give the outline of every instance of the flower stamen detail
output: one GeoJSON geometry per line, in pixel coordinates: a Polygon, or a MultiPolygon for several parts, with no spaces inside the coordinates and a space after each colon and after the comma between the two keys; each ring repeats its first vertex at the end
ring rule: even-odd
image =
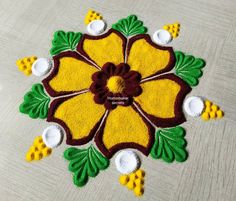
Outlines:
{"type": "Polygon", "coordinates": [[[113,93],[122,93],[125,87],[125,82],[123,78],[119,76],[112,76],[112,78],[111,76],[107,82],[107,87],[109,90],[110,91],[113,93]]]}

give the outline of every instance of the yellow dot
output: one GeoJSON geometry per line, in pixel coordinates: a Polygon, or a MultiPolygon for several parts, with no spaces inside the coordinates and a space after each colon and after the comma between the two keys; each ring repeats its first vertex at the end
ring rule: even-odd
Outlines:
{"type": "Polygon", "coordinates": [[[32,64],[30,61],[29,64],[28,62],[26,66],[28,70],[31,70],[32,64]]]}
{"type": "Polygon", "coordinates": [[[127,188],[129,188],[131,190],[135,188],[135,184],[133,180],[128,180],[130,181],[126,184],[127,188]]]}
{"type": "Polygon", "coordinates": [[[174,32],[173,34],[172,32],[172,37],[174,38],[178,37],[178,33],[174,32]]]}
{"type": "Polygon", "coordinates": [[[32,73],[31,69],[28,69],[24,71],[24,74],[28,76],[32,74],[32,73]]]}
{"type": "Polygon", "coordinates": [[[169,28],[169,26],[168,25],[164,25],[163,28],[163,29],[168,30],[169,28]]]}
{"type": "Polygon", "coordinates": [[[52,149],[47,147],[45,147],[42,151],[43,156],[45,157],[51,154],[52,153],[52,149]]]}
{"type": "Polygon", "coordinates": [[[133,180],[137,179],[137,177],[135,173],[131,173],[129,176],[130,180],[135,181],[133,180]]]}
{"type": "Polygon", "coordinates": [[[135,180],[135,184],[136,186],[140,186],[144,184],[144,180],[140,178],[139,178],[135,180]]]}
{"type": "Polygon", "coordinates": [[[217,114],[217,118],[221,118],[225,115],[224,114],[222,110],[218,110],[216,113],[217,114]]]}
{"type": "Polygon", "coordinates": [[[46,145],[43,143],[41,143],[37,145],[37,148],[40,150],[44,149],[45,147],[46,149],[46,145]]]}
{"type": "Polygon", "coordinates": [[[174,29],[172,28],[171,27],[168,31],[171,33],[174,33],[174,29]]]}
{"type": "Polygon", "coordinates": [[[38,58],[35,56],[31,56],[30,58],[30,62],[32,63],[38,58]]]}
{"type": "Polygon", "coordinates": [[[136,174],[138,178],[143,178],[145,176],[145,172],[141,169],[139,169],[134,173],[136,174]]]}
{"type": "Polygon", "coordinates": [[[134,188],[134,192],[136,196],[142,196],[144,192],[144,191],[143,187],[139,186],[138,186],[134,188]]]}
{"type": "Polygon", "coordinates": [[[210,113],[211,111],[211,107],[207,107],[205,108],[205,112],[206,112],[210,113]]]}
{"type": "Polygon", "coordinates": [[[34,154],[34,158],[35,160],[39,160],[42,159],[43,155],[40,151],[36,151],[34,154]]]}
{"type": "Polygon", "coordinates": [[[119,180],[122,185],[126,185],[127,184],[129,180],[129,176],[127,175],[121,175],[119,179],[119,180]]]}
{"type": "Polygon", "coordinates": [[[19,65],[19,67],[18,67],[20,71],[24,71],[27,67],[24,65],[19,65]]]}
{"type": "Polygon", "coordinates": [[[107,84],[107,86],[110,92],[117,93],[121,93],[125,87],[125,82],[123,78],[119,76],[113,76],[109,78],[107,84]]]}
{"type": "Polygon", "coordinates": [[[21,60],[17,60],[16,63],[17,66],[20,66],[21,64],[21,60]]]}
{"type": "Polygon", "coordinates": [[[218,106],[213,104],[211,107],[212,112],[213,111],[217,111],[218,110],[218,106]]]}
{"type": "Polygon", "coordinates": [[[212,102],[208,100],[206,100],[205,103],[206,107],[210,107],[212,104],[212,102]]]}
{"type": "Polygon", "coordinates": [[[95,12],[93,10],[89,10],[88,13],[88,15],[93,14],[95,12]]]}
{"type": "Polygon", "coordinates": [[[173,25],[176,27],[180,28],[180,23],[177,22],[173,25]]]}
{"type": "Polygon", "coordinates": [[[43,143],[43,141],[42,136],[37,136],[34,140],[34,144],[37,145],[43,143]]]}
{"type": "Polygon", "coordinates": [[[214,111],[210,112],[210,118],[212,118],[212,119],[216,117],[216,113],[217,112],[214,111]]]}
{"type": "Polygon", "coordinates": [[[27,63],[28,61],[28,57],[27,59],[26,57],[22,59],[23,64],[24,63],[27,63]]]}
{"type": "Polygon", "coordinates": [[[34,152],[38,151],[38,150],[37,146],[33,145],[32,145],[29,150],[32,152],[34,152]]]}
{"type": "Polygon", "coordinates": [[[177,22],[176,24],[175,22],[174,27],[178,29],[179,28],[179,24],[177,22]]]}
{"type": "Polygon", "coordinates": [[[85,24],[89,24],[90,20],[88,19],[86,19],[85,22],[85,24]]]}
{"type": "Polygon", "coordinates": [[[178,33],[179,31],[179,29],[175,27],[173,28],[174,32],[178,33]]]}
{"type": "Polygon", "coordinates": [[[26,160],[30,162],[31,161],[34,159],[34,152],[30,151],[28,152],[27,152],[26,156],[26,160]]]}
{"type": "Polygon", "coordinates": [[[205,112],[201,115],[202,119],[203,119],[207,121],[207,119],[208,121],[210,117],[208,112],[205,112]]]}

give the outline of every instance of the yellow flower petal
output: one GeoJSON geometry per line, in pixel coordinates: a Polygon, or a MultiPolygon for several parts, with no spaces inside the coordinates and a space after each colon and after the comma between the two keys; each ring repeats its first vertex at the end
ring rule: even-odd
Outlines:
{"type": "Polygon", "coordinates": [[[182,106],[183,100],[185,96],[191,89],[186,83],[179,78],[173,74],[165,74],[167,75],[160,76],[156,79],[142,83],[141,86],[143,91],[140,96],[133,98],[138,104],[143,112],[149,119],[154,124],[159,127],[163,127],[174,126],[184,122],[185,120],[184,116],[182,112],[182,106]]]}
{"type": "Polygon", "coordinates": [[[115,152],[121,149],[126,148],[135,148],[147,155],[151,146],[152,138],[154,135],[154,130],[152,126],[148,123],[131,107],[118,106],[117,108],[109,112],[105,122],[104,128],[100,130],[96,137],[95,141],[96,141],[97,145],[103,153],[106,156],[110,158],[115,152]]]}
{"type": "Polygon", "coordinates": [[[95,104],[93,98],[93,94],[89,92],[81,94],[72,97],[60,98],[52,102],[51,107],[49,112],[49,116],[48,120],[56,122],[63,126],[67,134],[67,144],[84,144],[91,140],[93,137],[105,111],[105,107],[103,105],[95,104]]]}
{"type": "Polygon", "coordinates": [[[91,75],[99,70],[98,69],[88,63],[83,59],[76,53],[69,52],[65,52],[55,57],[54,58],[55,67],[50,76],[43,80],[46,89],[51,96],[54,96],[67,94],[89,88],[92,82],[91,75]]]}
{"type": "Polygon", "coordinates": [[[105,35],[97,36],[91,36],[85,35],[77,50],[81,52],[81,53],[92,60],[98,65],[101,67],[106,63],[109,62],[113,63],[117,65],[124,62],[124,51],[126,40],[122,35],[114,30],[111,29],[111,30],[104,34],[105,35]]]}
{"type": "Polygon", "coordinates": [[[132,71],[133,70],[137,71],[142,75],[142,79],[150,76],[153,75],[171,70],[174,66],[175,57],[174,56],[173,49],[169,47],[161,47],[153,43],[148,35],[140,35],[142,36],[135,37],[131,39],[130,40],[128,47],[128,62],[127,62],[130,66],[132,71]]]}

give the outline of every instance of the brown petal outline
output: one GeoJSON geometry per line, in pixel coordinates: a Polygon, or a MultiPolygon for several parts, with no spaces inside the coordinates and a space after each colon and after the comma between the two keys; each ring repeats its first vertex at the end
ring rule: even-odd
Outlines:
{"type": "MultiPolygon", "coordinates": [[[[111,34],[111,33],[115,33],[117,35],[121,38],[123,42],[122,46],[123,50],[123,57],[125,62],[125,52],[127,43],[127,39],[119,32],[113,29],[109,29],[106,33],[98,36],[93,36],[86,34],[83,35],[82,38],[79,43],[77,47],[77,51],[82,55],[87,58],[93,62],[97,65],[98,65],[95,61],[90,58],[88,54],[84,51],[83,46],[84,40],[87,39],[93,40],[97,40],[105,38],[111,34]]],[[[101,65],[100,67],[102,67],[101,65]]]]}
{"type": "MultiPolygon", "coordinates": [[[[106,116],[100,128],[97,132],[94,140],[97,146],[102,153],[109,159],[118,151],[127,148],[133,148],[138,150],[144,154],[144,155],[148,156],[149,154],[155,139],[155,128],[141,115],[140,114],[132,104],[131,106],[140,116],[148,128],[149,138],[149,142],[146,148],[136,143],[120,143],[114,146],[110,149],[108,150],[105,146],[102,139],[105,125],[106,123],[107,118],[109,114],[106,116]]],[[[111,133],[111,137],[112,135],[112,131],[110,131],[111,133]]]]}
{"type": "MultiPolygon", "coordinates": [[[[160,46],[153,42],[151,38],[148,34],[139,34],[129,39],[128,45],[127,48],[127,64],[129,64],[128,61],[128,59],[133,43],[140,39],[144,39],[152,46],[157,49],[163,50],[167,50],[170,54],[170,57],[169,62],[165,68],[149,76],[141,78],[144,79],[149,78],[153,76],[158,75],[162,73],[170,71],[174,68],[175,64],[176,61],[174,52],[172,47],[168,47],[160,46]]],[[[131,65],[131,69],[132,71],[132,67],[131,65]]]]}
{"type": "Polygon", "coordinates": [[[71,98],[72,98],[78,95],[72,95],[72,96],[55,99],[50,105],[50,106],[47,119],[48,122],[53,122],[57,123],[63,127],[65,131],[67,139],[66,140],[66,144],[71,145],[82,145],[87,143],[92,140],[98,129],[106,112],[104,113],[100,119],[91,130],[88,136],[80,139],[72,139],[72,136],[70,130],[67,126],[65,122],[61,120],[54,117],[54,114],[59,105],[71,98]]]}
{"type": "MultiPolygon", "coordinates": [[[[51,87],[49,84],[50,81],[58,74],[60,63],[60,59],[64,57],[72,57],[76,59],[84,62],[95,67],[96,68],[93,64],[90,63],[81,56],[76,52],[70,51],[65,51],[53,57],[54,65],[54,66],[51,72],[42,82],[46,90],[50,96],[55,97],[65,95],[72,94],[76,92],[80,92],[84,90],[84,89],[77,91],[72,91],[70,92],[66,91],[62,91],[58,92],[51,88],[51,87]]],[[[89,87],[90,86],[86,87],[89,88],[89,87]]]]}
{"type": "Polygon", "coordinates": [[[156,117],[145,112],[139,104],[134,100],[135,103],[143,114],[154,124],[155,124],[155,126],[163,128],[169,127],[173,127],[178,125],[181,124],[186,121],[182,108],[183,103],[184,99],[189,92],[191,91],[191,87],[184,81],[180,78],[175,75],[176,74],[171,73],[169,74],[165,74],[151,80],[146,81],[144,82],[154,81],[152,80],[168,79],[172,80],[179,84],[181,88],[176,98],[174,108],[175,117],[171,118],[162,118],[156,117]]]}

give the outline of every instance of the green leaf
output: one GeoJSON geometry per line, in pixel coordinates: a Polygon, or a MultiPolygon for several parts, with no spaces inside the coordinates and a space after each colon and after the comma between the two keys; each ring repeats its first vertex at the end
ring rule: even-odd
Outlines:
{"type": "Polygon", "coordinates": [[[186,140],[184,138],[185,134],[185,130],[181,127],[177,126],[177,127],[166,129],[158,130],[156,133],[155,137],[155,141],[150,153],[151,155],[154,159],[158,159],[162,158],[164,161],[169,162],[169,163],[174,161],[175,160],[179,162],[182,162],[186,160],[188,156],[188,154],[185,148],[187,144],[186,140]]]}
{"type": "Polygon", "coordinates": [[[200,58],[195,58],[195,57],[190,55],[186,55],[183,53],[179,51],[176,51],[175,54],[176,59],[175,70],[177,75],[185,81],[191,86],[195,86],[198,85],[198,80],[202,75],[203,74],[201,69],[206,65],[204,64],[206,64],[204,60],[200,58]]]}
{"type": "Polygon", "coordinates": [[[32,118],[39,118],[43,119],[47,117],[48,111],[48,107],[50,100],[50,98],[45,94],[43,85],[41,84],[34,84],[32,87],[31,91],[25,94],[24,98],[24,102],[19,106],[19,111],[22,113],[27,114],[32,118]]]}
{"type": "Polygon", "coordinates": [[[58,31],[54,33],[54,37],[52,41],[52,48],[50,50],[50,54],[53,55],[59,54],[61,52],[67,50],[75,50],[77,45],[79,42],[82,36],[82,33],[78,32],[79,33],[71,32],[58,31]]]}
{"type": "Polygon", "coordinates": [[[126,36],[130,36],[139,34],[143,34],[147,32],[147,29],[144,25],[143,27],[143,22],[139,20],[138,19],[136,15],[131,15],[126,18],[121,19],[116,23],[112,25],[112,28],[122,33],[126,36]]]}
{"type": "Polygon", "coordinates": [[[68,160],[69,161],[69,165],[68,167],[69,171],[73,172],[73,180],[74,184],[80,187],[85,185],[90,177],[94,177],[98,175],[99,171],[99,170],[103,170],[107,168],[109,165],[109,160],[105,157],[97,150],[91,145],[89,148],[85,149],[79,149],[72,147],[65,150],[64,154],[64,158],[68,160]]]}

